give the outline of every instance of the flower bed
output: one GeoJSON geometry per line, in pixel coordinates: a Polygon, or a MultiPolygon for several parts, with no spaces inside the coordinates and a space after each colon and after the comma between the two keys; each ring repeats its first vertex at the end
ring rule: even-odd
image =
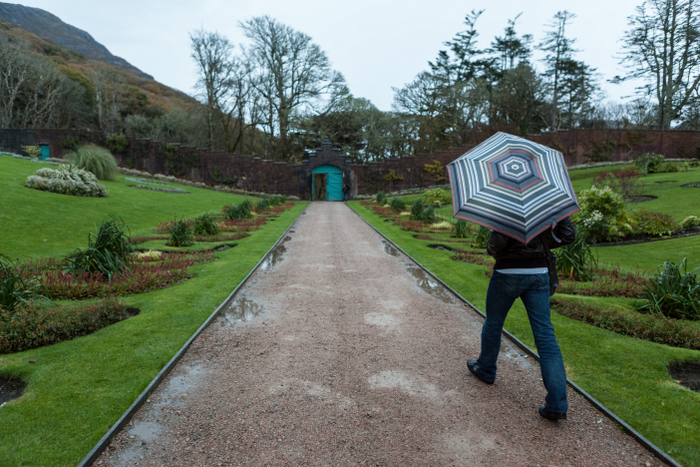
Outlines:
{"type": "Polygon", "coordinates": [[[552,298],[551,303],[552,309],[562,315],[605,329],[621,334],[672,346],[700,350],[700,328],[697,323],[684,320],[673,319],[642,314],[632,311],[615,308],[604,308],[597,306],[589,305],[577,300],[569,300],[561,298],[552,298]]]}
{"type": "Polygon", "coordinates": [[[96,304],[81,304],[71,307],[47,307],[37,302],[31,301],[25,304],[21,304],[11,311],[0,307],[0,354],[17,352],[53,344],[89,334],[117,322],[138,314],[139,310],[135,308],[130,308],[120,301],[113,299],[107,299],[96,304]]]}
{"type": "Polygon", "coordinates": [[[157,260],[144,256],[135,256],[128,269],[122,274],[116,274],[109,280],[100,272],[85,272],[74,274],[64,274],[62,265],[53,258],[44,259],[28,263],[25,272],[28,277],[35,276],[42,285],[42,292],[46,297],[54,300],[61,299],[69,299],[73,300],[99,297],[118,296],[145,292],[171,286],[189,277],[188,268],[193,265],[213,261],[213,253],[205,252],[163,253],[157,260]]]}

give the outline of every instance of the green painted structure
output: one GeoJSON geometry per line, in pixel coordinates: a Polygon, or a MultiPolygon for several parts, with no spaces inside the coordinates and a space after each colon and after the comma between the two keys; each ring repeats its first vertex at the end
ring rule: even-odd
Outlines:
{"type": "Polygon", "coordinates": [[[325,164],[317,167],[312,170],[312,201],[319,201],[324,200],[327,201],[342,201],[343,173],[342,169],[334,165],[325,164]]]}

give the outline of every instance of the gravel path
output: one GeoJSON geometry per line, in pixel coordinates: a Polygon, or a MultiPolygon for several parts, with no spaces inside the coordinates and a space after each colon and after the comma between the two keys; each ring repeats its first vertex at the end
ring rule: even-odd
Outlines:
{"type": "Polygon", "coordinates": [[[478,381],[466,370],[466,358],[478,356],[481,318],[427,277],[387,243],[342,203],[312,203],[298,220],[286,241],[240,292],[230,311],[210,326],[192,345],[182,360],[125,429],[112,442],[97,464],[114,466],[329,465],[474,466],[654,466],[662,464],[571,389],[569,420],[553,422],[542,419],[536,411],[545,398],[537,363],[522,354],[518,348],[505,342],[499,365],[499,379],[490,387],[478,381]]]}

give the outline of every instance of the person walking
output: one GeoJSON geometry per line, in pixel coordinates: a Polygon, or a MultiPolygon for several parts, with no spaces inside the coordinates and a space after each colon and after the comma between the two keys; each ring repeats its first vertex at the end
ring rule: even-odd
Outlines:
{"type": "Polygon", "coordinates": [[[486,303],[486,316],[481,335],[481,352],[477,360],[469,359],[467,365],[470,372],[485,384],[493,384],[496,378],[497,362],[501,344],[501,335],[506,317],[515,300],[520,297],[526,309],[539,355],[543,382],[547,392],[544,405],[538,410],[541,416],[550,420],[566,419],[568,407],[566,389],[566,375],[562,355],[551,323],[549,302],[550,294],[548,267],[549,250],[572,243],[575,239],[576,230],[569,216],[543,232],[526,244],[495,231],[490,232],[487,247],[488,253],[496,259],[493,274],[488,287],[486,303]]]}

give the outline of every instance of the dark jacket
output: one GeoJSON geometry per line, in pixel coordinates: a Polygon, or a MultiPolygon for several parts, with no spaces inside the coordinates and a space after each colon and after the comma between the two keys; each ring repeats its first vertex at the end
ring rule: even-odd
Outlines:
{"type": "Polygon", "coordinates": [[[557,223],[553,231],[549,228],[526,244],[498,232],[491,231],[489,237],[487,248],[488,253],[496,259],[495,269],[547,267],[546,251],[543,243],[546,242],[550,250],[571,243],[575,240],[576,233],[574,225],[570,217],[566,218],[557,223]]]}

